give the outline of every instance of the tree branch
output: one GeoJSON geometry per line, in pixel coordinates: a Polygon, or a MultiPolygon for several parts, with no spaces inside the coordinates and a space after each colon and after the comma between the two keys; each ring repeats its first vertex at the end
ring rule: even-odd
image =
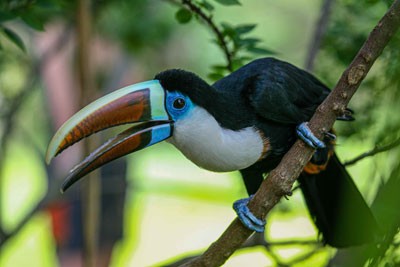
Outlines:
{"type": "Polygon", "coordinates": [[[383,146],[377,145],[371,150],[363,153],[359,155],[354,158],[343,163],[344,166],[347,166],[352,165],[363,159],[367,157],[370,157],[376,155],[376,154],[384,152],[394,148],[400,145],[400,138],[399,138],[394,141],[386,145],[381,145],[383,146]]]}
{"type": "MultiPolygon", "coordinates": [[[[293,240],[278,240],[270,241],[266,240],[263,233],[256,233],[249,238],[239,249],[244,249],[256,247],[263,247],[270,256],[277,264],[279,266],[287,266],[287,264],[282,263],[280,257],[271,249],[274,247],[278,246],[278,247],[302,245],[311,245],[315,247],[315,249],[319,249],[322,247],[322,243],[315,239],[293,240]]],[[[167,265],[162,266],[169,267],[176,267],[189,262],[195,258],[200,256],[200,254],[192,254],[194,255],[187,256],[171,263],[167,265]]],[[[299,262],[308,258],[304,258],[306,254],[301,255],[290,261],[293,265],[294,261],[299,262]]]]}
{"type": "Polygon", "coordinates": [[[204,10],[201,9],[190,0],[182,0],[182,4],[188,7],[191,11],[199,16],[211,29],[214,33],[216,37],[216,38],[220,45],[219,47],[222,49],[225,56],[227,63],[227,67],[226,65],[227,70],[231,72],[233,71],[232,54],[229,49],[226,41],[221,31],[214,22],[212,16],[209,16],[202,11],[204,10]]]}
{"type": "MultiPolygon", "coordinates": [[[[382,52],[384,48],[400,26],[400,0],[396,0],[388,11],[375,27],[362,47],[352,62],[342,75],[340,79],[332,92],[318,108],[310,121],[309,126],[313,132],[317,137],[321,138],[325,132],[332,128],[337,116],[342,113],[375,61],[382,52]]],[[[314,150],[306,146],[302,141],[298,140],[284,157],[278,167],[271,172],[267,179],[265,179],[257,192],[249,203],[250,210],[259,218],[264,218],[273,207],[278,203],[282,196],[286,195],[290,195],[292,186],[295,181],[314,152],[314,150]]],[[[237,217],[228,227],[221,237],[206,250],[203,255],[182,266],[221,266],[241,245],[252,233],[252,231],[244,227],[237,217]]]]}
{"type": "Polygon", "coordinates": [[[310,72],[313,70],[314,66],[315,59],[319,50],[323,36],[327,28],[329,19],[330,17],[331,10],[335,0],[324,0],[324,2],[322,6],[320,11],[320,15],[318,21],[316,22],[315,29],[312,40],[310,44],[306,59],[305,65],[305,69],[310,72]]]}

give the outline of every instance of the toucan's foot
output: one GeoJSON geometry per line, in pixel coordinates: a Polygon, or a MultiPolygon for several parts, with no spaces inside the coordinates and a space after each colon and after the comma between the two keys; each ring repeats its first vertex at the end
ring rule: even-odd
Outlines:
{"type": "Polygon", "coordinates": [[[330,141],[335,141],[336,139],[336,135],[332,133],[328,132],[327,132],[325,133],[324,134],[325,138],[330,141]]]}
{"type": "Polygon", "coordinates": [[[296,127],[296,131],[299,138],[303,140],[306,144],[315,149],[320,149],[325,148],[325,146],[324,142],[323,142],[314,136],[309,127],[307,122],[304,122],[302,123],[296,127]]]}
{"type": "Polygon", "coordinates": [[[337,120],[346,121],[353,121],[356,119],[353,116],[354,111],[353,110],[349,108],[345,108],[344,113],[337,117],[337,120]]]}
{"type": "Polygon", "coordinates": [[[260,233],[264,232],[265,228],[266,221],[264,220],[258,219],[249,209],[247,205],[252,197],[253,195],[250,196],[250,197],[242,199],[235,201],[233,205],[233,209],[236,211],[237,215],[242,223],[249,229],[260,233]]]}

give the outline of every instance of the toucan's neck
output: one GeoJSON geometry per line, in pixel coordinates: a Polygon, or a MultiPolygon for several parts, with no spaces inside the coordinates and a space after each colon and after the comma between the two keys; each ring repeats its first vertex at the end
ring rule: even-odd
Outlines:
{"type": "Polygon", "coordinates": [[[170,92],[177,91],[184,94],[189,97],[193,105],[189,113],[183,118],[175,121],[173,134],[169,141],[179,149],[186,157],[199,166],[206,169],[219,172],[232,171],[242,169],[252,165],[262,157],[267,143],[254,124],[254,117],[241,96],[242,92],[239,87],[233,88],[217,88],[210,85],[196,75],[186,71],[174,69],[176,70],[168,70],[156,75],[155,79],[159,80],[164,89],[170,92]]]}
{"type": "Polygon", "coordinates": [[[225,128],[220,125],[210,113],[200,106],[195,106],[188,116],[183,119],[175,122],[173,135],[168,141],[178,148],[186,157],[197,165],[203,168],[211,171],[222,172],[238,170],[248,167],[255,163],[262,157],[268,143],[263,138],[259,131],[254,127],[247,127],[237,131],[225,128]]]}

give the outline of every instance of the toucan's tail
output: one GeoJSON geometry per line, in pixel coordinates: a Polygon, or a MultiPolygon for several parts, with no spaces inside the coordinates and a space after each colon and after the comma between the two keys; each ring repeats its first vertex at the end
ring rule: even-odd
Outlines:
{"type": "Polygon", "coordinates": [[[299,180],[302,191],[310,213],[314,220],[317,227],[322,234],[325,242],[334,247],[344,247],[353,246],[375,241],[378,234],[378,227],[374,217],[358,189],[350,176],[335,154],[330,157],[325,170],[311,174],[305,171],[300,175],[299,180]]]}

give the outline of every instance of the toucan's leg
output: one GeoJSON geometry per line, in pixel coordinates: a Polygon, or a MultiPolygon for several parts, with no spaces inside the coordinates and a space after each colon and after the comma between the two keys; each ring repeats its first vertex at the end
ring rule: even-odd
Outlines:
{"type": "Polygon", "coordinates": [[[302,123],[296,127],[296,132],[299,138],[301,139],[312,148],[317,149],[325,148],[325,146],[324,142],[315,137],[308,126],[308,122],[304,122],[302,123]]]}
{"type": "Polygon", "coordinates": [[[241,222],[249,229],[260,233],[264,232],[266,223],[265,220],[258,219],[249,209],[247,205],[252,197],[253,196],[252,194],[249,198],[240,199],[234,202],[233,207],[233,208],[236,212],[241,222]]]}

